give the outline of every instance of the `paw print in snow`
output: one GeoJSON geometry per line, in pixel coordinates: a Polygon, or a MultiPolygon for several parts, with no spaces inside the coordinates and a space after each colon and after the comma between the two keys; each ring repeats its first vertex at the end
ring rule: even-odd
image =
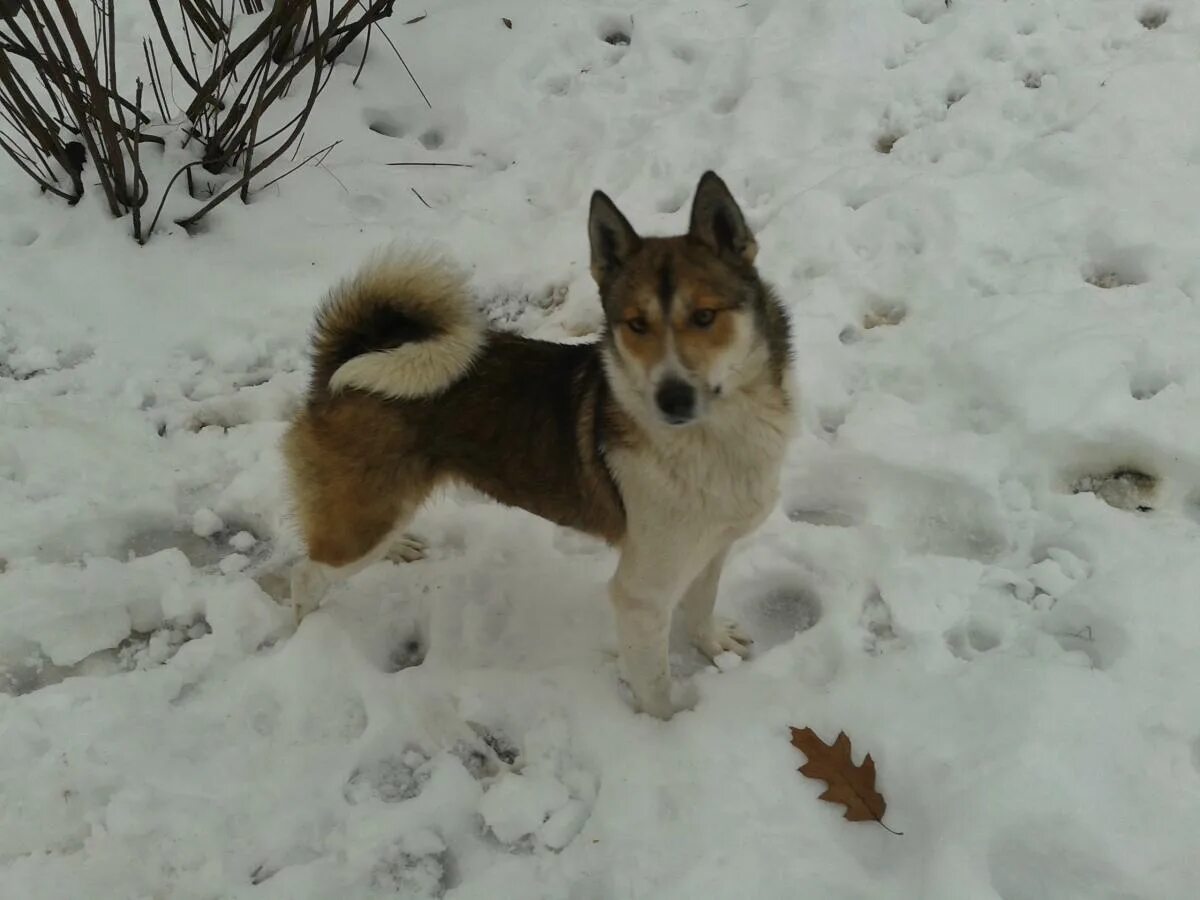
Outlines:
{"type": "Polygon", "coordinates": [[[540,766],[529,766],[522,774],[510,773],[503,774],[483,797],[480,804],[480,813],[487,828],[501,844],[516,849],[536,843],[556,851],[564,849],[581,830],[591,813],[591,804],[586,798],[572,795],[566,784],[540,766]]]}
{"type": "Polygon", "coordinates": [[[1038,559],[1026,570],[1024,577],[1017,580],[1014,585],[1014,592],[1018,599],[1040,606],[1050,607],[1060,598],[1065,596],[1079,584],[1089,577],[1090,569],[1087,563],[1066,549],[1055,547],[1045,549],[1038,559]]]}

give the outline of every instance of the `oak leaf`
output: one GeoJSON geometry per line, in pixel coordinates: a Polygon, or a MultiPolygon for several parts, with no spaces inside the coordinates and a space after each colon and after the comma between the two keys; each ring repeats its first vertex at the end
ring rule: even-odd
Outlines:
{"type": "Polygon", "coordinates": [[[844,818],[851,821],[875,821],[883,825],[882,819],[886,809],[886,802],[875,786],[876,774],[874,762],[868,753],[860,766],[853,763],[850,738],[841,731],[832,745],[824,743],[811,728],[798,729],[793,727],[791,731],[791,744],[807,756],[807,762],[799,768],[800,773],[808,777],[826,782],[827,788],[819,799],[846,806],[844,818]]]}

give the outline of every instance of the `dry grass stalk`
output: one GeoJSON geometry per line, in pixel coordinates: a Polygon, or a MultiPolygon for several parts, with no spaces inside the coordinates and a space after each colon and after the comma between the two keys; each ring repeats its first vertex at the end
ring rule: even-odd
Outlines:
{"type": "MultiPolygon", "coordinates": [[[[74,205],[84,194],[83,168],[89,164],[113,216],[132,215],[134,237],[143,243],[154,232],[168,193],[182,175],[195,197],[194,170],[198,165],[215,174],[234,172],[237,176],[177,223],[190,230],[234,193],[249,201],[253,180],[297,144],[338,57],[365,33],[364,61],[373,29],[391,14],[395,0],[274,0],[265,13],[263,0],[240,0],[240,4],[215,0],[175,0],[176,10],[169,15],[161,0],[147,0],[158,30],[156,38],[142,41],[146,77],[136,79],[133,101],[119,89],[114,0],[93,0],[90,35],[85,31],[70,0],[0,0],[0,149],[42,188],[74,205]],[[149,127],[199,143],[198,159],[183,166],[169,179],[149,227],[143,228],[141,209],[152,193],[141,146],[146,141],[164,145],[164,137],[146,132],[149,127]],[[273,131],[263,126],[299,78],[307,84],[303,107],[273,131]],[[171,71],[191,91],[184,108],[176,107],[160,64],[157,44],[161,44],[171,71]],[[262,15],[242,41],[232,43],[236,15],[262,15]],[[160,121],[156,123],[142,108],[146,80],[160,121]]],[[[336,143],[304,160],[323,159],[336,143]]],[[[266,183],[273,184],[299,167],[294,167],[266,183]]]]}

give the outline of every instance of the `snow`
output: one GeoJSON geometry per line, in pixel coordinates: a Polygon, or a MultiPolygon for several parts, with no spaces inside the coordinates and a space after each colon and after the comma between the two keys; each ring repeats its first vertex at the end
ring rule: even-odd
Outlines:
{"type": "MultiPolygon", "coordinates": [[[[859,0],[665,0],[611,3],[447,0],[427,8],[401,2],[387,29],[434,104],[427,109],[386,45],[376,40],[357,88],[348,57],[311,121],[301,155],[341,139],[327,161],[216,212],[195,238],[170,225],[140,249],[94,191],[69,212],[0,160],[0,895],[16,898],[570,898],[824,898],[1184,900],[1200,877],[1200,266],[1200,124],[1186,99],[1200,95],[1200,5],[1109,0],[859,0]],[[593,334],[601,315],[587,269],[586,200],[601,187],[644,232],[680,231],[697,177],[711,166],[727,180],[760,238],[760,265],[791,309],[804,428],[790,451],[777,513],[731,557],[718,603],[757,639],[752,659],[716,669],[679,647],[676,673],[696,686],[697,706],[666,724],[633,714],[616,675],[614,630],[604,594],[614,557],[598,544],[463,492],[442,497],[417,520],[429,558],[364,570],[294,633],[280,564],[296,546],[284,519],[277,440],[305,382],[305,337],[320,294],[384,241],[434,243],[466,264],[493,320],[543,338],[593,334]],[[872,823],[847,823],[800,774],[788,726],[848,736],[875,760],[894,836],[872,823]],[[386,167],[400,161],[465,162],[474,169],[386,167]]],[[[147,13],[122,9],[121,47],[132,68],[153,25],[147,13]]],[[[152,163],[167,175],[189,157],[173,146],[152,163]]],[[[165,221],[195,202],[173,194],[165,221]]]]}

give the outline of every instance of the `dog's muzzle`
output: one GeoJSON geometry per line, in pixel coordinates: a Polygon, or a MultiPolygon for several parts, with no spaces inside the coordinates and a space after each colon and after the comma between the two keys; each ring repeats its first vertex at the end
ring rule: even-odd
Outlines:
{"type": "Polygon", "coordinates": [[[655,402],[665,421],[672,425],[683,425],[693,420],[696,414],[697,400],[695,389],[687,383],[677,379],[667,379],[660,384],[655,395],[655,402]]]}

